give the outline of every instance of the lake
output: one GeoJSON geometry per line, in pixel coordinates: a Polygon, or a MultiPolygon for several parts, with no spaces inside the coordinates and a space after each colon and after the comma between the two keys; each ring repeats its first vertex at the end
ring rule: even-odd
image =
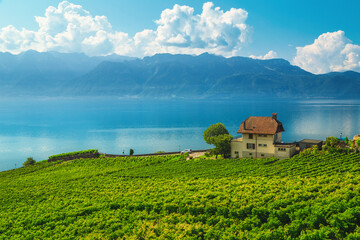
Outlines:
{"type": "Polygon", "coordinates": [[[340,101],[330,100],[312,100],[304,101],[282,100],[239,100],[235,101],[227,100],[218,101],[192,100],[144,100],[134,99],[130,100],[118,99],[61,99],[42,98],[38,99],[0,99],[0,171],[11,169],[22,166],[27,157],[32,157],[38,161],[46,159],[52,154],[96,148],[101,152],[116,154],[129,153],[130,148],[135,149],[135,154],[148,153],[159,151],[179,151],[187,148],[196,149],[204,149],[212,147],[204,142],[202,135],[205,129],[212,124],[222,122],[233,136],[237,135],[237,131],[242,121],[249,116],[270,116],[274,112],[278,113],[278,118],[284,125],[283,141],[288,142],[298,141],[305,138],[318,139],[324,139],[328,136],[338,136],[342,134],[351,138],[356,134],[360,133],[360,101],[344,100],[340,101]]]}

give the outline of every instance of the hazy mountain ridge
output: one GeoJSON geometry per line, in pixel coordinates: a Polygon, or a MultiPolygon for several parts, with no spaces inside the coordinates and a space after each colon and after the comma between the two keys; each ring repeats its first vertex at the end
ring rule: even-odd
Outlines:
{"type": "Polygon", "coordinates": [[[120,97],[183,98],[230,98],[255,97],[336,98],[360,98],[360,73],[354,72],[332,73],[317,75],[307,72],[283,59],[260,60],[243,57],[226,58],[208,54],[203,54],[198,56],[184,55],[159,54],[141,59],[136,59],[114,55],[103,57],[88,57],[82,54],[44,53],[31,51],[18,55],[13,55],[6,53],[0,54],[0,84],[6,95],[76,96],[116,96],[120,97]]]}
{"type": "Polygon", "coordinates": [[[0,53],[0,85],[4,95],[18,96],[23,95],[39,95],[44,96],[61,95],[67,88],[68,82],[75,78],[82,76],[96,67],[101,62],[109,60],[116,62],[120,62],[126,60],[132,60],[133,58],[115,55],[100,57],[89,57],[80,53],[69,53],[47,52],[42,53],[34,51],[28,51],[17,55],[13,55],[9,53],[0,53]]]}

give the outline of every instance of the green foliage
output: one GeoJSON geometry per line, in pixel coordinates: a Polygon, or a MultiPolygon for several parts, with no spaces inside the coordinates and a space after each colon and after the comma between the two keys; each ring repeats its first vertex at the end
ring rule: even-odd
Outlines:
{"type": "Polygon", "coordinates": [[[211,157],[211,153],[209,152],[205,152],[204,156],[207,157],[211,157]]]}
{"type": "Polygon", "coordinates": [[[208,128],[204,131],[203,136],[204,139],[206,143],[214,145],[215,144],[215,140],[214,137],[221,135],[227,134],[228,135],[229,133],[227,129],[225,128],[224,124],[220,123],[216,123],[218,124],[213,124],[208,128]]]}
{"type": "Polygon", "coordinates": [[[134,150],[132,149],[129,150],[129,155],[132,156],[134,154],[134,150]]]}
{"type": "Polygon", "coordinates": [[[348,137],[345,137],[344,142],[347,146],[349,144],[349,140],[348,137]]]}
{"type": "Polygon", "coordinates": [[[231,150],[231,145],[230,145],[232,138],[230,135],[226,134],[222,135],[220,135],[213,137],[212,137],[215,147],[215,153],[218,154],[222,155],[224,158],[230,156],[231,150]]]}
{"type": "Polygon", "coordinates": [[[72,152],[59,154],[50,156],[49,159],[53,159],[63,157],[73,156],[85,154],[92,153],[98,153],[98,150],[96,149],[89,149],[91,150],[87,150],[72,152]]]}
{"type": "Polygon", "coordinates": [[[155,154],[158,154],[165,153],[165,151],[159,151],[155,152],[155,154]]]}
{"type": "Polygon", "coordinates": [[[326,146],[324,147],[324,151],[325,151],[329,153],[337,153],[348,154],[356,152],[356,148],[355,151],[351,148],[345,148],[337,147],[326,146]]]}
{"type": "Polygon", "coordinates": [[[338,138],[331,136],[329,137],[327,137],[325,143],[325,145],[333,147],[339,144],[339,142],[340,142],[338,138]]]}
{"type": "Polygon", "coordinates": [[[101,159],[80,159],[69,162],[40,162],[29,168],[21,168],[0,173],[0,239],[359,239],[360,235],[360,154],[331,153],[323,151],[313,152],[302,156],[298,155],[290,159],[279,160],[275,158],[263,159],[193,159],[187,160],[181,155],[163,156],[107,158],[101,159]]]}
{"type": "Polygon", "coordinates": [[[28,157],[27,159],[23,164],[24,167],[30,166],[35,164],[36,162],[32,157],[28,157]]]}
{"type": "Polygon", "coordinates": [[[212,154],[215,155],[221,154],[224,158],[230,156],[231,148],[231,147],[230,143],[232,138],[228,131],[222,123],[218,123],[212,125],[204,131],[204,132],[203,136],[205,141],[209,144],[215,145],[215,149],[212,150],[212,154]]]}
{"type": "Polygon", "coordinates": [[[188,158],[190,154],[187,152],[183,153],[181,153],[181,155],[183,159],[187,159],[188,158]]]}
{"type": "Polygon", "coordinates": [[[360,139],[359,137],[356,141],[356,146],[359,147],[360,147],[360,139]]]}

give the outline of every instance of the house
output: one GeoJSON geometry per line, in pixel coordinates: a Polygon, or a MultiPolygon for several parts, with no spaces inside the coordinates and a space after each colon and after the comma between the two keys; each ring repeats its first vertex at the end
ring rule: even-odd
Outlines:
{"type": "Polygon", "coordinates": [[[321,148],[322,150],[323,141],[321,140],[305,139],[304,139],[300,141],[299,144],[300,151],[303,151],[304,149],[311,148],[316,145],[320,151],[321,148]]]}
{"type": "Polygon", "coordinates": [[[277,114],[273,112],[272,117],[257,117],[251,116],[241,123],[240,127],[237,133],[242,134],[242,138],[233,139],[231,142],[231,158],[241,158],[243,157],[248,158],[264,158],[275,157],[280,159],[292,157],[296,152],[296,143],[281,143],[281,133],[285,131],[281,122],[277,120],[277,114]]]}
{"type": "Polygon", "coordinates": [[[358,134],[353,137],[353,143],[355,147],[357,144],[357,140],[358,142],[360,138],[360,134],[358,134]]]}
{"type": "Polygon", "coordinates": [[[360,134],[358,134],[354,136],[353,139],[354,142],[358,140],[359,138],[360,140],[360,134]]]}

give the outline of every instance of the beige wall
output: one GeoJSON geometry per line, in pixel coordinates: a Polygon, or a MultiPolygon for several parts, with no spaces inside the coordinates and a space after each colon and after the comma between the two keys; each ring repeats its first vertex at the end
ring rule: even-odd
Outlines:
{"type": "Polygon", "coordinates": [[[252,139],[249,138],[249,134],[243,134],[242,138],[231,140],[231,158],[240,158],[244,157],[249,158],[253,157],[254,158],[270,158],[268,157],[287,158],[292,157],[295,153],[296,149],[295,145],[290,147],[285,148],[285,151],[279,151],[278,148],[274,146],[274,141],[279,142],[281,141],[281,133],[277,133],[279,134],[273,135],[259,136],[258,134],[254,134],[252,139]],[[247,143],[255,144],[255,149],[247,149],[247,143]]]}
{"type": "Polygon", "coordinates": [[[251,139],[249,138],[249,134],[243,134],[243,138],[239,139],[236,139],[231,142],[231,156],[232,158],[243,157],[254,157],[260,158],[273,157],[275,152],[274,145],[273,146],[274,139],[274,135],[259,136],[258,134],[253,134],[253,138],[251,139]],[[247,149],[247,145],[248,143],[253,144],[255,144],[255,149],[247,149]]]}
{"type": "Polygon", "coordinates": [[[293,145],[290,147],[285,147],[281,146],[275,147],[275,157],[279,158],[280,159],[289,158],[293,156],[293,154],[294,156],[296,151],[296,147],[297,146],[293,145]],[[279,151],[279,148],[285,148],[285,151],[279,151]]]}
{"type": "Polygon", "coordinates": [[[243,150],[242,143],[243,143],[242,140],[235,139],[231,141],[231,158],[237,158],[242,157],[242,148],[243,150]]]}
{"type": "MultiPolygon", "coordinates": [[[[258,153],[269,154],[274,154],[274,144],[273,146],[274,139],[274,135],[266,135],[266,137],[258,136],[257,134],[257,149],[258,153]]],[[[258,154],[258,157],[262,156],[258,154]]]]}

